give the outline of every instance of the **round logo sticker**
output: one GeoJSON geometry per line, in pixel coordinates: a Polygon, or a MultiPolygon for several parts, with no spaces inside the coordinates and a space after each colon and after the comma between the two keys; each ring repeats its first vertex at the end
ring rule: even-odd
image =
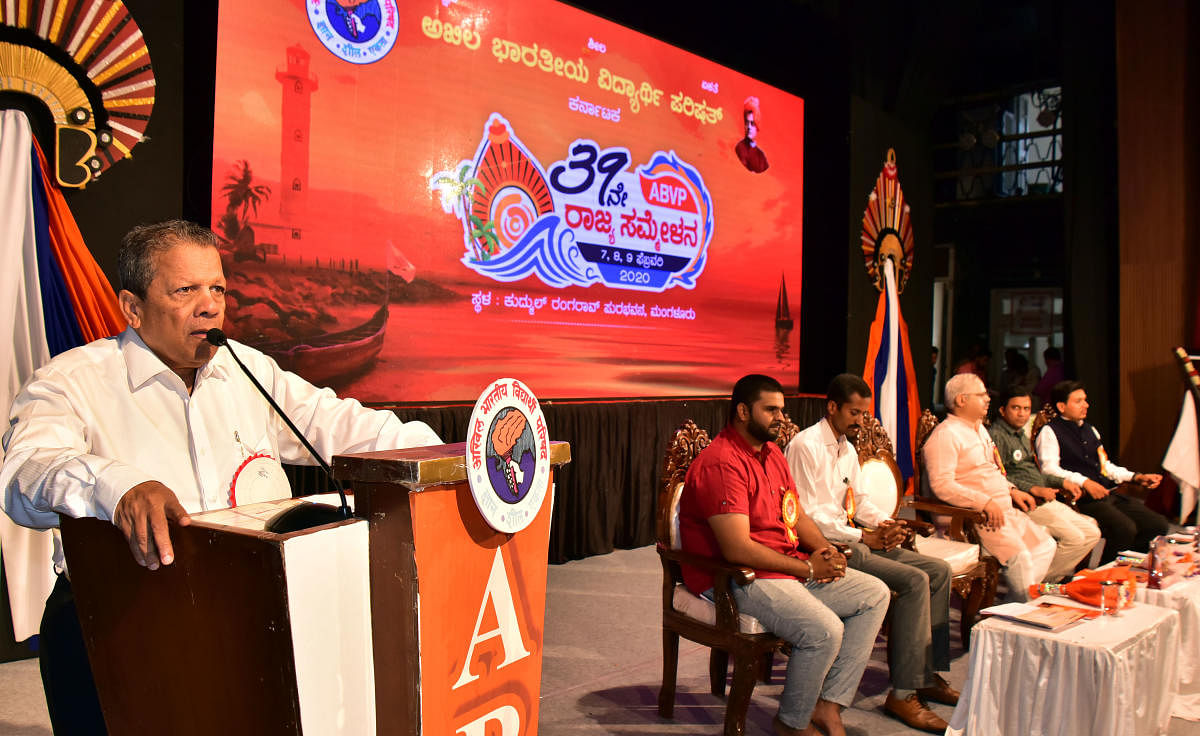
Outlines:
{"type": "Polygon", "coordinates": [[[268,453],[256,452],[247,457],[235,472],[230,484],[228,499],[230,507],[232,507],[291,497],[291,488],[280,462],[268,453]]]}
{"type": "Polygon", "coordinates": [[[343,60],[357,64],[369,64],[380,60],[392,49],[397,37],[398,12],[396,0],[306,0],[308,18],[314,32],[326,49],[343,60]]]}
{"type": "Polygon", "coordinates": [[[466,455],[469,484],[476,503],[486,522],[497,531],[512,533],[523,529],[535,518],[545,498],[549,474],[549,437],[543,412],[534,394],[519,379],[503,378],[493,382],[478,398],[469,422],[466,455]]]}

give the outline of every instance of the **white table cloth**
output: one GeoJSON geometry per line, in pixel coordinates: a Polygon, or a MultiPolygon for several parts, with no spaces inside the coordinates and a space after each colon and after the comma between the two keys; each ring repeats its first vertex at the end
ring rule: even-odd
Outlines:
{"type": "Polygon", "coordinates": [[[1166,733],[1177,688],[1177,665],[1180,637],[1180,615],[1173,609],[1138,604],[1116,616],[1102,616],[1055,633],[1021,624],[990,617],[973,628],[967,679],[946,736],[1153,736],[1166,733]]]}
{"type": "Polygon", "coordinates": [[[1172,710],[1173,716],[1190,720],[1200,720],[1200,577],[1193,577],[1178,581],[1160,590],[1151,590],[1139,584],[1135,597],[1136,601],[1177,611],[1180,617],[1180,645],[1178,663],[1178,690],[1172,710]]]}

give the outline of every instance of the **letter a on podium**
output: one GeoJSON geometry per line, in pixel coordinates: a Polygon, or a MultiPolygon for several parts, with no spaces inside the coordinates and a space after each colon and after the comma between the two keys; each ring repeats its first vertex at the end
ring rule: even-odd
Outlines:
{"type": "Polygon", "coordinates": [[[529,656],[530,652],[524,646],[501,548],[496,548],[491,570],[464,661],[463,669],[452,688],[454,690],[478,678],[471,670],[476,645],[499,635],[504,652],[504,659],[496,668],[497,670],[529,656]],[[497,620],[497,627],[489,631],[479,632],[489,605],[489,601],[497,620]]]}

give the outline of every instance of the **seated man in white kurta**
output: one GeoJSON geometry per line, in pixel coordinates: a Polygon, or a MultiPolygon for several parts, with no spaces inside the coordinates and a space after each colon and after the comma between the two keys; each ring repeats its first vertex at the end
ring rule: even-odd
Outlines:
{"type": "Polygon", "coordinates": [[[983,547],[1001,563],[1008,584],[1010,600],[1027,601],[1029,586],[1042,581],[1056,553],[1056,543],[1046,531],[1013,506],[1014,498],[1028,497],[1008,482],[1001,469],[998,452],[983,423],[990,400],[982,381],[972,373],[955,375],[945,386],[945,402],[951,413],[933,431],[923,448],[924,465],[932,492],[944,502],[983,513],[987,519],[984,525],[976,527],[983,547]]]}
{"type": "MultiPolygon", "coordinates": [[[[207,330],[224,325],[225,278],[216,238],[209,229],[179,220],[135,228],[125,237],[119,257],[120,308],[130,326],[122,333],[63,353],[37,372],[15,399],[4,438],[5,458],[0,474],[0,505],[18,524],[39,528],[57,527],[59,514],[109,519],[127,536],[135,561],[153,571],[174,561],[168,522],[187,526],[190,513],[230,506],[231,483],[242,464],[257,454],[272,464],[314,462],[226,352],[205,341],[207,330]]],[[[422,422],[403,423],[391,412],[369,410],[284,370],[263,353],[238,344],[239,357],[326,459],[337,453],[441,444],[437,435],[422,422]]],[[[80,637],[67,578],[61,576],[43,617],[40,656],[55,733],[103,733],[103,724],[91,686],[87,660],[81,646],[60,661],[58,641],[80,637]]],[[[56,548],[55,564],[63,570],[62,551],[56,548]]]]}

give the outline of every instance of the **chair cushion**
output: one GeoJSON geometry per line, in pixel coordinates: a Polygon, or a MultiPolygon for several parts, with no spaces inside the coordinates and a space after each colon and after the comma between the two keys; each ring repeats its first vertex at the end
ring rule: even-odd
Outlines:
{"type": "MultiPolygon", "coordinates": [[[[711,625],[716,625],[715,604],[702,597],[694,595],[683,584],[677,584],[674,589],[673,600],[675,609],[690,617],[711,625]]],[[[739,630],[743,633],[751,634],[766,633],[767,631],[757,619],[747,614],[739,614],[739,630]]]]}
{"type": "Polygon", "coordinates": [[[889,515],[894,514],[898,506],[900,495],[900,489],[892,469],[884,460],[877,458],[871,458],[862,464],[860,471],[860,491],[865,492],[875,506],[889,515]]]}
{"type": "Polygon", "coordinates": [[[957,575],[967,572],[979,562],[979,545],[951,540],[935,536],[925,537],[918,535],[914,541],[915,550],[920,554],[944,560],[950,564],[953,574],[957,575]]]}

